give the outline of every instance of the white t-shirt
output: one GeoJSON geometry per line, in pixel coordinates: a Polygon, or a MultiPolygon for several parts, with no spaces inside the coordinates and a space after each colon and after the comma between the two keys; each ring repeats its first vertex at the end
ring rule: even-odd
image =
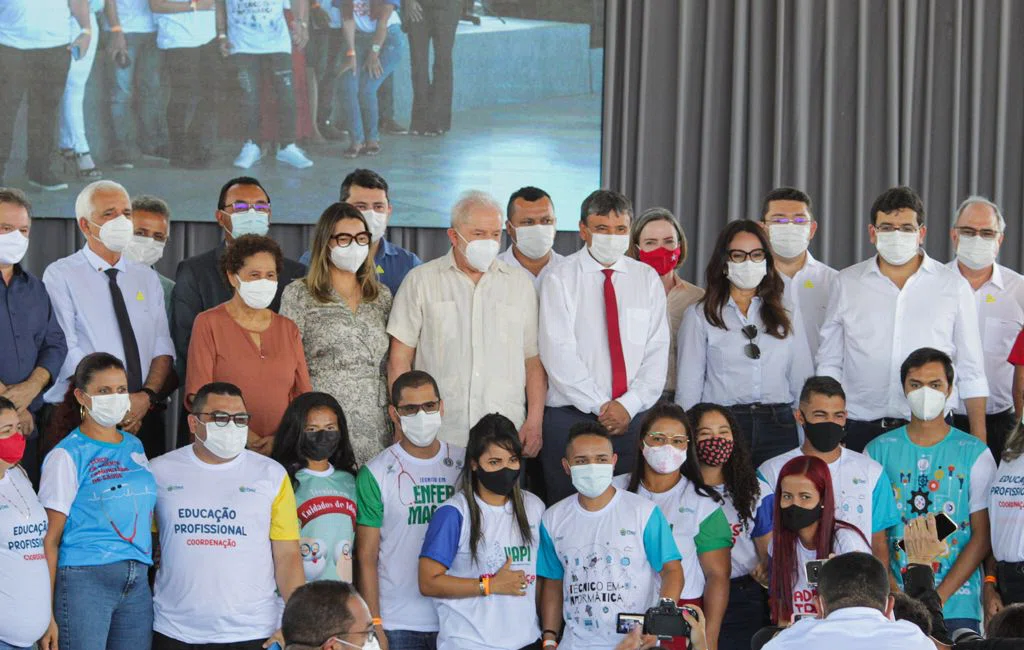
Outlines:
{"type": "Polygon", "coordinates": [[[727,493],[724,485],[713,486],[724,499],[722,510],[731,528],[732,534],[731,569],[730,577],[733,579],[749,575],[759,562],[754,540],[772,532],[773,518],[773,500],[763,497],[772,493],[765,483],[759,481],[759,493],[753,505],[754,521],[742,521],[731,496],[727,493]]]}
{"type": "MultiPolygon", "coordinates": [[[[363,33],[371,33],[376,30],[378,21],[371,16],[374,3],[370,0],[353,0],[353,18],[357,31],[363,33]]],[[[399,3],[398,0],[384,0],[379,6],[387,4],[395,5],[396,7],[389,18],[387,25],[389,27],[396,24],[400,24],[400,18],[397,6],[399,3]]]]}
{"type": "Polygon", "coordinates": [[[439,630],[438,616],[433,603],[420,593],[418,583],[418,559],[430,521],[436,510],[454,494],[456,481],[461,470],[465,453],[463,448],[441,442],[439,451],[433,458],[421,459],[411,456],[398,444],[393,445],[372,459],[361,468],[357,477],[357,525],[381,529],[378,562],[380,612],[386,630],[406,630],[422,632],[435,632],[439,630]]]}
{"type": "Polygon", "coordinates": [[[524,596],[496,595],[485,597],[434,599],[439,619],[444,621],[437,640],[437,650],[481,650],[489,648],[517,650],[534,642],[541,636],[536,604],[536,569],[539,540],[539,527],[544,510],[544,503],[533,494],[523,491],[523,501],[533,540],[523,540],[510,501],[501,507],[489,505],[476,498],[480,513],[481,536],[478,542],[476,561],[472,558],[470,550],[470,514],[466,497],[460,492],[438,509],[430,523],[420,556],[429,558],[447,567],[449,576],[475,579],[481,576],[493,576],[501,569],[507,558],[511,558],[510,569],[524,571],[528,587],[524,596]]]}
{"type": "MultiPolygon", "coordinates": [[[[159,49],[193,48],[207,44],[216,38],[216,14],[214,10],[203,11],[168,13],[154,13],[154,19],[157,30],[157,45],[159,49]]],[[[170,0],[187,4],[190,0],[170,0]]]]}
{"type": "Polygon", "coordinates": [[[1024,505],[1024,455],[1010,461],[1002,461],[997,470],[989,492],[988,510],[991,526],[992,553],[997,561],[1006,562],[1024,562],[1024,505]]]}
{"type": "Polygon", "coordinates": [[[231,46],[231,54],[266,54],[277,53],[292,54],[292,44],[284,11],[288,0],[226,0],[227,20],[227,36],[231,46]]]}
{"type": "Polygon", "coordinates": [[[0,45],[20,49],[40,49],[64,46],[72,41],[72,33],[69,25],[72,20],[68,0],[1,0],[0,5],[0,45]]]}
{"type": "Polygon", "coordinates": [[[43,539],[48,527],[47,515],[24,471],[17,466],[8,468],[0,480],[0,591],[0,642],[17,647],[31,647],[46,632],[51,616],[51,597],[50,578],[43,547],[43,539]]]}
{"type": "Polygon", "coordinates": [[[154,631],[187,644],[231,643],[269,637],[278,629],[284,604],[277,593],[271,541],[300,540],[294,493],[287,472],[278,462],[246,449],[233,460],[217,465],[202,462],[190,445],[154,459],[150,464],[159,489],[155,516],[160,545],[161,559],[154,587],[154,631]]]}
{"type": "MultiPolygon", "coordinates": [[[[792,609],[794,615],[817,616],[819,612],[814,599],[817,595],[817,588],[810,586],[807,579],[806,566],[807,562],[818,559],[815,550],[805,548],[798,538],[796,542],[797,572],[797,579],[793,586],[792,609]]],[[[848,529],[839,528],[836,532],[832,551],[828,554],[839,555],[850,552],[860,552],[871,553],[871,549],[868,543],[855,532],[848,529]]]]}
{"type": "MultiPolygon", "coordinates": [[[[149,0],[116,0],[116,7],[120,25],[125,33],[153,33],[156,29],[153,13],[150,9],[149,0]]],[[[104,16],[104,29],[109,29],[109,24],[104,16]]]]}

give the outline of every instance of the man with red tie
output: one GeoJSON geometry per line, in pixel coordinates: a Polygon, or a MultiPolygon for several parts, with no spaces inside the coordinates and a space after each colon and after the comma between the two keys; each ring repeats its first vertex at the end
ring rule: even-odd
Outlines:
{"type": "Polygon", "coordinates": [[[570,481],[561,464],[570,426],[583,419],[597,420],[612,433],[614,451],[619,455],[615,473],[632,472],[638,447],[636,437],[642,415],[660,398],[666,379],[670,340],[666,312],[666,295],[654,268],[625,256],[628,247],[632,208],[628,199],[615,191],[599,190],[589,195],[581,205],[580,236],[587,245],[548,273],[541,283],[538,341],[541,360],[548,374],[548,389],[543,426],[544,445],[541,454],[549,505],[574,492],[570,481]]]}

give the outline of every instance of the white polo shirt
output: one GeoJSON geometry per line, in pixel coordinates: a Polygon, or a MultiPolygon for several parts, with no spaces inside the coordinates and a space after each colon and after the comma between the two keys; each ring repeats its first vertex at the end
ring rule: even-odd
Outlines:
{"type": "Polygon", "coordinates": [[[878,610],[865,607],[850,607],[837,610],[823,619],[802,619],[786,629],[764,646],[762,650],[807,650],[821,648],[832,650],[864,650],[868,648],[910,650],[935,650],[935,645],[917,626],[908,621],[890,621],[878,610]]]}

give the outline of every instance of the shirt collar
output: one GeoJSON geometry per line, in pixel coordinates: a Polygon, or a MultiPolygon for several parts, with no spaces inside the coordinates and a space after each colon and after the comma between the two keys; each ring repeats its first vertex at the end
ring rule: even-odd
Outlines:
{"type": "Polygon", "coordinates": [[[378,250],[375,256],[378,259],[383,256],[392,256],[397,254],[396,247],[386,239],[380,239],[378,250]]]}
{"type": "MultiPolygon", "coordinates": [[[[499,263],[499,259],[495,258],[488,270],[484,274],[497,272],[504,273],[509,273],[511,269],[506,263],[499,263]]],[[[446,264],[449,268],[462,273],[464,272],[458,267],[456,262],[453,248],[450,248],[445,257],[446,264]]]]}
{"type": "Polygon", "coordinates": [[[830,613],[825,617],[824,621],[833,621],[856,620],[872,619],[881,623],[885,622],[889,622],[885,615],[880,611],[876,609],[868,607],[845,607],[830,613]]]}
{"type": "MultiPolygon", "coordinates": [[[[942,265],[937,261],[929,256],[922,248],[918,248],[923,257],[921,265],[919,267],[918,272],[923,272],[935,274],[942,265]]],[[[877,254],[870,259],[870,263],[866,265],[864,275],[874,274],[882,277],[879,262],[880,256],[877,254]]]]}
{"type": "Polygon", "coordinates": [[[116,264],[112,266],[105,261],[89,248],[88,243],[81,249],[91,268],[98,270],[100,272],[104,272],[113,267],[122,273],[126,270],[126,265],[124,255],[120,256],[116,264]]]}
{"type": "MultiPolygon", "coordinates": [[[[986,284],[990,283],[1000,290],[1004,290],[1004,282],[999,263],[993,263],[992,274],[986,284]]],[[[952,269],[962,276],[958,261],[955,256],[946,266],[952,269]]]]}
{"type": "Polygon", "coordinates": [[[614,271],[623,273],[627,272],[627,263],[624,256],[620,258],[617,262],[610,267],[606,267],[597,261],[590,253],[588,247],[584,246],[579,252],[581,267],[584,272],[602,272],[606,269],[610,269],[614,271]]]}

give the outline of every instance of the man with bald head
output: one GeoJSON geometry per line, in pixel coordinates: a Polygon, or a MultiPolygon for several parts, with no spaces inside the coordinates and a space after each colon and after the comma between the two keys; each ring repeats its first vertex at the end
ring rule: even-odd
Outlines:
{"type": "Polygon", "coordinates": [[[452,247],[447,255],[414,268],[405,278],[394,301],[387,329],[391,342],[388,366],[389,384],[410,369],[427,371],[442,385],[445,414],[440,439],[462,446],[466,445],[470,426],[487,413],[500,412],[519,427],[526,457],[535,456],[540,449],[546,381],[537,346],[538,301],[530,276],[524,271],[497,260],[503,220],[502,208],[494,198],[482,192],[473,191],[465,193],[452,208],[451,225],[447,232],[452,247]]]}
{"type": "Polygon", "coordinates": [[[43,279],[59,323],[65,334],[68,350],[63,366],[44,398],[48,404],[61,403],[68,388],[68,380],[83,357],[94,352],[105,352],[115,355],[125,363],[132,406],[119,427],[141,437],[149,457],[164,451],[164,429],[161,414],[151,409],[160,402],[172,368],[174,349],[169,333],[162,286],[156,272],[150,267],[129,260],[121,254],[133,237],[131,199],[124,187],[114,181],[102,180],[87,185],[76,199],[75,210],[79,227],[86,239],[86,245],[80,250],[51,264],[44,272],[43,279]]]}
{"type": "MultiPolygon", "coordinates": [[[[1015,367],[1006,358],[1017,336],[1024,328],[1024,277],[996,261],[1005,233],[1005,220],[996,204],[981,196],[970,196],[957,209],[951,235],[956,257],[947,265],[962,275],[971,286],[974,294],[983,351],[985,372],[989,387],[989,395],[986,405],[986,425],[988,445],[998,463],[1007,437],[1023,414],[1015,412],[1014,397],[1024,385],[1024,366],[1015,367]]],[[[955,410],[954,425],[961,430],[970,432],[970,422],[961,403],[955,410]]]]}

